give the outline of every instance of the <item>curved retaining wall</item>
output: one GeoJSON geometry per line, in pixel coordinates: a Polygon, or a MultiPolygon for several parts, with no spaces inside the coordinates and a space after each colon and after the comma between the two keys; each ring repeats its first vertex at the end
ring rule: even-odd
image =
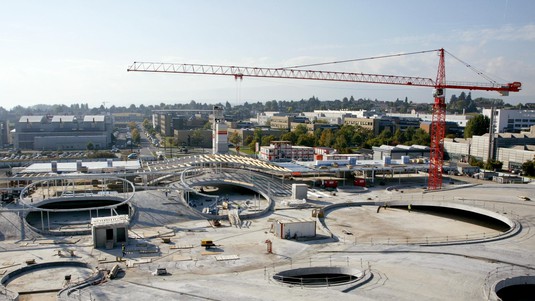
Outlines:
{"type": "MultiPolygon", "coordinates": [[[[237,183],[231,183],[223,181],[217,180],[206,180],[197,182],[197,184],[205,186],[213,185],[218,184],[230,184],[246,188],[251,190],[261,195],[268,201],[269,205],[263,210],[258,212],[246,214],[239,214],[240,219],[254,219],[262,217],[268,213],[273,210],[275,204],[273,199],[268,196],[265,192],[258,190],[253,186],[241,185],[237,183]]],[[[208,219],[223,220],[228,220],[228,216],[224,215],[214,215],[203,213],[199,211],[202,216],[208,219]]],[[[205,196],[203,193],[197,193],[200,195],[205,196]]]]}
{"type": "Polygon", "coordinates": [[[484,208],[475,207],[462,204],[448,202],[434,201],[427,202],[427,201],[410,202],[402,201],[392,201],[394,202],[383,203],[383,205],[394,206],[406,206],[410,204],[412,206],[441,207],[456,209],[464,211],[472,212],[478,214],[488,216],[500,221],[512,228],[517,227],[518,223],[501,214],[494,212],[484,208]]]}
{"type": "MultiPolygon", "coordinates": [[[[302,286],[311,287],[340,286],[354,285],[355,282],[359,282],[365,279],[366,274],[360,270],[352,268],[342,267],[307,267],[305,268],[298,268],[279,272],[272,276],[273,280],[275,280],[280,283],[290,285],[290,286],[299,285],[298,283],[288,283],[287,281],[290,279],[298,280],[303,278],[308,279],[304,276],[312,275],[321,274],[329,275],[327,274],[337,274],[349,276],[354,277],[353,279],[343,282],[335,282],[329,283],[328,279],[325,279],[326,283],[301,283],[302,286]]],[[[321,278],[322,280],[325,278],[321,278]]]]}
{"type": "MultiPolygon", "coordinates": [[[[195,183],[198,185],[202,185],[205,186],[219,184],[230,184],[246,188],[251,190],[261,195],[269,202],[268,206],[263,210],[258,212],[246,214],[240,214],[239,217],[244,220],[249,219],[254,219],[259,218],[263,216],[272,211],[275,205],[274,200],[269,197],[268,193],[258,189],[253,185],[248,185],[237,182],[230,183],[225,181],[219,180],[204,180],[204,179],[195,183]]],[[[185,183],[184,178],[187,173],[192,172],[197,175],[198,174],[202,174],[204,173],[194,172],[198,170],[197,166],[191,168],[184,171],[181,176],[181,181],[183,186],[188,188],[188,192],[192,192],[202,196],[207,197],[214,198],[214,196],[201,193],[190,187],[185,183]]],[[[207,219],[222,220],[228,220],[228,216],[224,215],[215,215],[207,214],[200,212],[201,215],[207,219]]],[[[184,198],[184,195],[181,196],[184,198]]]]}
{"type": "MultiPolygon", "coordinates": [[[[497,236],[481,239],[477,239],[466,241],[451,241],[439,243],[421,244],[430,246],[437,245],[443,245],[466,244],[492,241],[504,239],[516,235],[522,228],[520,223],[505,216],[495,212],[482,208],[474,207],[462,204],[436,201],[432,202],[422,201],[415,202],[395,201],[388,202],[377,202],[341,203],[329,205],[324,208],[325,217],[331,211],[340,208],[363,206],[383,206],[387,205],[392,207],[396,206],[403,207],[410,205],[414,208],[421,206],[442,208],[450,208],[474,213],[494,218],[509,226],[509,230],[497,236]]],[[[325,219],[319,219],[322,227],[332,234],[331,235],[334,239],[334,236],[325,223],[325,219]]]]}
{"type": "MultiPolygon", "coordinates": [[[[86,230],[65,230],[55,231],[45,230],[35,227],[27,222],[26,217],[27,213],[26,213],[23,218],[25,226],[34,231],[37,233],[50,236],[60,236],[83,235],[91,235],[91,228],[90,228],[86,230]]],[[[129,206],[130,210],[130,214],[129,218],[131,219],[136,213],[135,207],[130,204],[126,205],[129,206]]],[[[85,209],[78,209],[78,211],[83,210],[85,209]]],[[[105,209],[104,206],[103,209],[105,209]]]]}
{"type": "MultiPolygon", "coordinates": [[[[133,206],[129,203],[135,194],[135,184],[123,178],[115,177],[106,177],[105,180],[116,181],[121,181],[130,186],[132,190],[129,197],[125,199],[119,196],[104,195],[97,194],[48,198],[36,203],[27,202],[26,198],[25,206],[29,207],[30,212],[71,212],[100,210],[111,209],[127,204],[129,207],[130,217],[134,214],[135,210],[133,206]],[[118,201],[116,204],[99,207],[78,208],[68,209],[52,209],[40,208],[40,206],[55,202],[70,201],[82,201],[85,199],[111,200],[118,201]]],[[[25,226],[37,233],[54,236],[77,235],[87,235],[91,234],[91,229],[85,230],[57,231],[52,231],[40,229],[29,224],[26,219],[28,212],[27,210],[23,218],[25,226]]],[[[31,187],[40,185],[52,181],[57,181],[70,180],[74,181],[80,179],[87,180],[98,179],[102,179],[101,177],[88,175],[78,177],[74,176],[70,177],[60,177],[52,178],[35,182],[28,185],[21,191],[21,195],[24,195],[31,187]]]]}
{"type": "Polygon", "coordinates": [[[25,266],[4,275],[0,280],[0,284],[4,286],[10,282],[14,278],[16,278],[21,275],[27,273],[31,271],[45,268],[58,267],[80,267],[84,268],[91,269],[91,268],[87,263],[78,261],[56,261],[52,262],[40,263],[25,266]]]}
{"type": "Polygon", "coordinates": [[[341,274],[350,275],[358,277],[362,274],[362,271],[356,269],[343,267],[307,267],[305,268],[299,268],[282,271],[274,275],[274,277],[280,276],[285,277],[292,277],[308,275],[313,274],[341,274]]]}

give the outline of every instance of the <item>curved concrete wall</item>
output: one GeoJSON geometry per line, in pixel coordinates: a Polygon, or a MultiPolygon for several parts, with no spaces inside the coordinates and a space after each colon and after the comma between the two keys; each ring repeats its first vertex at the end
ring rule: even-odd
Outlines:
{"type": "Polygon", "coordinates": [[[16,278],[21,275],[27,273],[31,271],[36,270],[47,268],[60,267],[80,267],[84,268],[91,269],[91,268],[87,263],[78,261],[57,261],[53,262],[49,262],[37,264],[28,265],[13,271],[3,276],[0,280],[0,284],[4,286],[9,283],[12,279],[16,278]]]}
{"type": "MultiPolygon", "coordinates": [[[[432,245],[451,244],[461,244],[497,240],[506,238],[517,234],[521,230],[521,226],[518,222],[498,213],[482,208],[474,207],[463,204],[435,201],[419,201],[415,202],[397,201],[393,201],[389,202],[361,202],[357,203],[351,202],[334,204],[324,207],[325,218],[329,212],[341,208],[363,206],[382,206],[386,205],[394,207],[394,206],[405,207],[410,204],[414,208],[421,206],[443,208],[450,208],[474,213],[490,217],[502,222],[510,227],[510,229],[504,233],[497,236],[469,241],[463,241],[459,242],[453,241],[432,244],[432,245]]],[[[321,225],[334,237],[328,228],[325,223],[325,219],[320,219],[321,225]]]]}
{"type": "MultiPolygon", "coordinates": [[[[33,226],[27,222],[26,218],[29,212],[25,212],[23,218],[25,226],[37,233],[45,235],[54,236],[60,236],[83,235],[91,235],[91,229],[83,230],[68,230],[56,231],[44,230],[33,226]]],[[[129,201],[123,201],[123,202],[113,205],[101,207],[97,207],[74,209],[58,209],[51,212],[65,212],[65,210],[72,211],[81,211],[98,210],[103,210],[108,209],[115,208],[124,204],[129,201]]],[[[132,218],[136,213],[135,207],[129,203],[125,205],[129,206],[129,218],[132,218]]],[[[61,198],[62,201],[68,201],[68,198],[61,198]]],[[[41,211],[40,209],[35,211],[41,211]]],[[[123,200],[122,198],[119,199],[123,200]]]]}
{"type": "MultiPolygon", "coordinates": [[[[208,180],[204,179],[194,183],[197,185],[202,185],[200,186],[223,184],[230,185],[234,185],[246,188],[251,190],[261,195],[268,201],[269,205],[263,210],[258,212],[247,214],[240,214],[239,217],[244,220],[247,219],[253,219],[261,217],[273,210],[275,204],[273,199],[269,197],[268,193],[258,189],[253,185],[243,183],[235,182],[229,182],[221,180],[208,180]]],[[[185,183],[184,178],[190,172],[196,175],[205,173],[200,169],[196,167],[185,170],[181,176],[181,181],[183,186],[188,188],[188,192],[192,192],[202,196],[207,197],[214,198],[214,196],[201,193],[192,188],[185,183]],[[197,171],[201,170],[201,172],[197,171]]],[[[200,212],[201,215],[208,219],[227,220],[228,216],[217,215],[213,215],[207,214],[200,212]]],[[[184,198],[184,194],[182,197],[184,198]]]]}
{"type": "Polygon", "coordinates": [[[489,210],[484,208],[474,207],[468,205],[455,203],[436,201],[418,201],[416,202],[396,201],[385,203],[389,206],[406,206],[410,204],[415,207],[419,206],[436,207],[440,208],[441,207],[456,209],[471,212],[482,215],[491,217],[502,222],[507,225],[511,228],[517,226],[517,223],[505,216],[495,212],[489,210]]]}
{"type": "Polygon", "coordinates": [[[360,277],[362,275],[362,271],[353,268],[341,267],[307,267],[305,268],[299,268],[288,270],[282,271],[274,275],[274,277],[278,276],[285,277],[295,277],[308,275],[315,274],[338,274],[351,275],[356,277],[360,277]]]}
{"type": "Polygon", "coordinates": [[[129,200],[118,196],[96,195],[92,195],[88,196],[64,197],[49,198],[37,203],[34,203],[32,207],[37,209],[41,211],[49,211],[54,212],[65,210],[77,211],[81,210],[90,209],[94,210],[99,209],[110,209],[118,206],[127,202],[129,200]],[[73,201],[82,202],[86,200],[95,200],[93,199],[102,200],[114,201],[118,203],[116,204],[99,207],[78,208],[72,209],[52,209],[40,208],[43,206],[54,202],[59,203],[67,201],[73,201]]]}

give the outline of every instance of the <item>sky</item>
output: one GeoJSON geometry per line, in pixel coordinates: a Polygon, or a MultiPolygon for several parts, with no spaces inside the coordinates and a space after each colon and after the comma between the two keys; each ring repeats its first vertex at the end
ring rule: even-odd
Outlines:
{"type": "MultiPolygon", "coordinates": [[[[218,76],[146,73],[125,71],[135,61],[206,64],[261,67],[282,67],[417,52],[442,48],[462,60],[465,64],[446,54],[446,80],[451,81],[487,82],[465,65],[469,64],[500,83],[522,81],[523,90],[503,98],[496,92],[472,91],[472,97],[501,98],[511,104],[535,102],[535,0],[454,0],[450,1],[320,0],[246,0],[107,1],[52,0],[48,1],[0,0],[0,106],[9,109],[18,105],[26,107],[38,104],[59,104],[88,103],[90,107],[169,104],[195,102],[241,104],[245,102],[307,99],[314,96],[324,101],[349,97],[385,100],[406,99],[415,102],[433,102],[431,88],[303,80],[246,78],[236,82],[233,77],[218,76]]],[[[383,74],[436,78],[438,58],[435,52],[314,67],[308,69],[383,74]]],[[[453,94],[459,95],[462,90],[447,90],[447,100],[453,94]]]]}

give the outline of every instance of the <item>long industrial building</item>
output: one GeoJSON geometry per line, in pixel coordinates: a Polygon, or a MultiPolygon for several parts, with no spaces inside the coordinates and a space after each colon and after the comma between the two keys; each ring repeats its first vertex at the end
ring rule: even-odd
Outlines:
{"type": "Polygon", "coordinates": [[[34,116],[21,116],[19,120],[15,123],[14,142],[15,149],[32,150],[75,150],[86,149],[89,143],[93,144],[94,149],[102,149],[110,147],[112,143],[113,119],[111,115],[87,115],[83,116],[67,115],[38,115],[34,116]]]}

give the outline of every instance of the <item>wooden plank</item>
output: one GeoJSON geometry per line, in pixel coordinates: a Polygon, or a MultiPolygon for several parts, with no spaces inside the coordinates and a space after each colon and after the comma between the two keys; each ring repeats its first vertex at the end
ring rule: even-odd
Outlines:
{"type": "Polygon", "coordinates": [[[217,261],[225,261],[234,260],[238,260],[240,259],[238,255],[220,255],[215,257],[217,261]]]}
{"type": "Polygon", "coordinates": [[[174,245],[176,246],[171,246],[170,249],[189,249],[193,248],[193,245],[174,245]]]}

